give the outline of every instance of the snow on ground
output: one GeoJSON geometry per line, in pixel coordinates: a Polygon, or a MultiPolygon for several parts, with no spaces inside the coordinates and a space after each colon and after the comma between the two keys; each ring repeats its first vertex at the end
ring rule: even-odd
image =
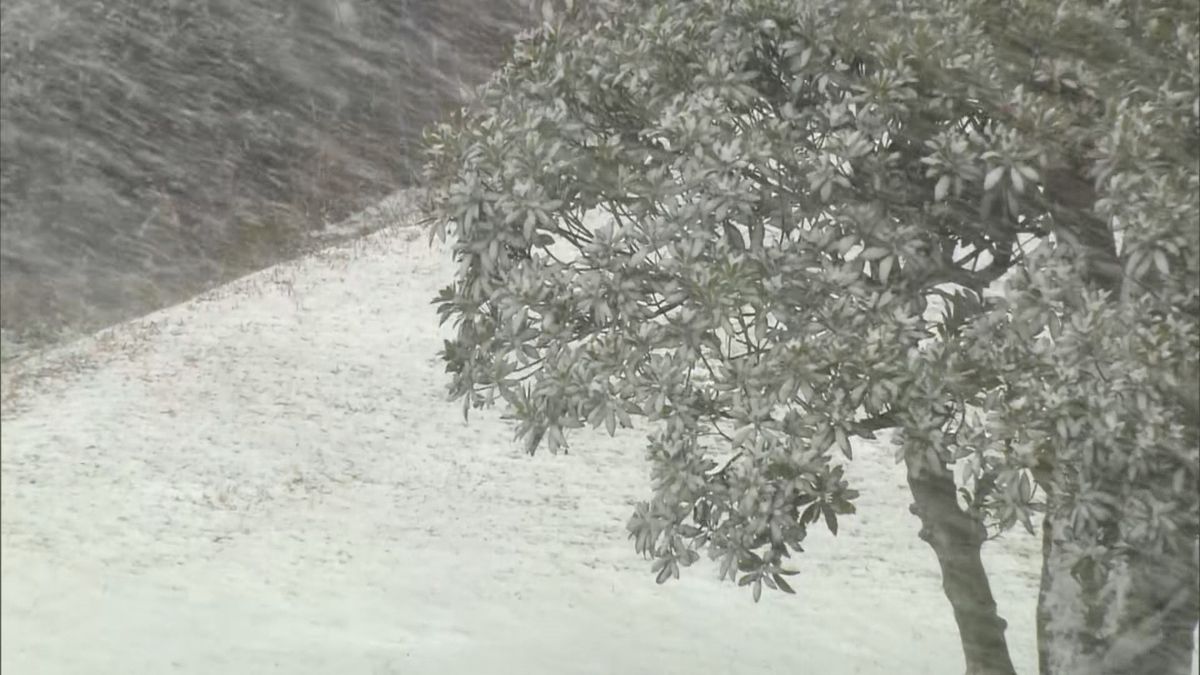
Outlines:
{"type": "MultiPolygon", "coordinates": [[[[535,675],[745,673],[961,674],[963,662],[934,557],[917,537],[903,476],[887,446],[860,445],[851,472],[862,491],[860,515],[845,522],[838,538],[814,532],[808,554],[797,558],[796,597],[768,593],[757,606],[746,589],[716,581],[716,568],[705,558],[679,581],[658,587],[623,530],[633,502],[649,494],[641,433],[576,433],[570,456],[524,456],[498,412],[477,414],[464,426],[459,405],[444,401],[446,378],[435,355],[441,344],[431,299],[453,272],[446,253],[412,228],[399,227],[269,270],[76,344],[5,366],[3,373],[0,668],[6,675],[75,673],[502,674],[535,675]]],[[[1034,609],[1037,581],[1037,541],[1017,532],[990,547],[989,567],[1020,672],[1035,673],[1034,609]]]]}

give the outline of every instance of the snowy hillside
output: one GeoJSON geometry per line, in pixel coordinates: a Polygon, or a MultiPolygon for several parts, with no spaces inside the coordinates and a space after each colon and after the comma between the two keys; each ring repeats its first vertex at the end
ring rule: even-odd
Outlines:
{"type": "MultiPolygon", "coordinates": [[[[399,227],[249,277],[195,299],[43,356],[6,365],[3,372],[1,670],[7,675],[170,673],[640,675],[811,673],[960,674],[963,661],[933,554],[917,537],[904,478],[888,447],[859,447],[850,471],[862,492],[859,516],[846,520],[840,538],[814,532],[808,554],[795,559],[797,597],[769,593],[755,606],[747,590],[716,582],[716,569],[705,558],[679,581],[659,587],[623,532],[632,503],[649,495],[641,433],[574,435],[572,455],[525,457],[495,410],[463,424],[460,405],[444,401],[446,378],[435,355],[441,344],[431,299],[453,272],[446,253],[412,227],[399,227]]],[[[1018,532],[990,546],[988,562],[1018,669],[1035,673],[1034,616],[1038,541],[1018,532]]]]}

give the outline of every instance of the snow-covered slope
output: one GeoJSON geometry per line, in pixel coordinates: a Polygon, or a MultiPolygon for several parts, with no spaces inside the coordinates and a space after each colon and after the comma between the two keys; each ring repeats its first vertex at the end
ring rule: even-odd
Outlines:
{"type": "MultiPolygon", "coordinates": [[[[796,597],[770,593],[756,606],[747,591],[715,580],[715,568],[704,559],[679,581],[658,587],[622,530],[633,502],[649,494],[641,433],[574,435],[572,455],[526,457],[497,413],[476,415],[464,426],[459,405],[444,401],[445,378],[435,354],[442,344],[430,299],[452,274],[446,253],[412,228],[398,227],[271,270],[49,354],[6,366],[3,372],[1,669],[6,675],[71,673],[506,674],[535,675],[745,673],[962,673],[962,656],[933,555],[917,537],[903,478],[887,447],[859,446],[851,471],[863,492],[859,516],[847,521],[839,538],[815,532],[807,554],[797,559],[796,597]]],[[[1018,533],[990,547],[990,570],[1020,670],[1035,672],[1033,620],[1038,542],[1018,533]]]]}

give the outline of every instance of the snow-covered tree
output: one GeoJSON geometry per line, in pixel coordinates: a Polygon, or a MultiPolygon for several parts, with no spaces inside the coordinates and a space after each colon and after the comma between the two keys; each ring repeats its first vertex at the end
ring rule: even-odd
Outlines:
{"type": "Polygon", "coordinates": [[[590,22],[573,10],[546,13],[547,25],[519,42],[510,60],[460,116],[429,133],[429,211],[436,235],[451,234],[459,272],[436,301],[457,332],[442,354],[465,411],[503,400],[529,450],[566,448],[566,431],[588,425],[613,431],[639,417],[648,422],[654,493],[628,523],[637,551],[652,557],[659,583],[676,576],[706,549],[722,574],[760,595],[763,586],[790,592],[785,565],[817,523],[837,532],[839,519],[853,513],[856,493],[838,466],[852,457],[852,440],[891,428],[926,540],[939,560],[970,673],[1014,672],[979,550],[992,534],[1015,526],[1042,530],[1044,562],[1038,621],[1042,673],[1189,673],[1198,608],[1197,545],[1200,528],[1200,5],[1194,0],[629,0],[589,7],[590,22]]]}

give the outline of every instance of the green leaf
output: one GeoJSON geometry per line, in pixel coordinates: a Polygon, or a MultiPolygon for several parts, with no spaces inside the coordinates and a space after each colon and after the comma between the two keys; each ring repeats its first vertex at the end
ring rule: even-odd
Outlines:
{"type": "Polygon", "coordinates": [[[737,227],[726,221],[723,226],[727,241],[731,249],[738,253],[747,250],[745,241],[737,227]]]}
{"type": "Polygon", "coordinates": [[[736,450],[742,447],[753,434],[755,431],[755,424],[747,424],[736,430],[732,437],[732,448],[736,450]]]}
{"type": "Polygon", "coordinates": [[[761,344],[765,341],[767,333],[767,322],[766,315],[762,313],[758,313],[755,317],[753,324],[754,338],[755,341],[761,344]]]}
{"type": "Polygon", "coordinates": [[[1019,498],[1023,504],[1028,504],[1032,497],[1032,485],[1028,474],[1023,471],[1020,475],[1018,482],[1018,494],[1019,498]]]}
{"type": "Polygon", "coordinates": [[[895,261],[895,256],[889,255],[888,257],[884,258],[880,264],[880,282],[886,284],[895,261]]]}
{"type": "Polygon", "coordinates": [[[993,189],[1004,175],[1005,167],[1001,166],[991,169],[986,175],[983,186],[985,191],[989,191],[993,189]]]}
{"type": "Polygon", "coordinates": [[[795,594],[795,590],[790,585],[784,578],[783,576],[778,573],[773,573],[772,577],[779,590],[789,594],[795,594]]]}
{"type": "Polygon", "coordinates": [[[824,505],[821,509],[826,524],[831,533],[836,536],[838,532],[838,523],[836,514],[833,509],[824,505]]]}
{"type": "Polygon", "coordinates": [[[953,178],[947,174],[941,177],[935,186],[934,195],[934,201],[937,202],[944,200],[948,193],[953,178]]]}
{"type": "Polygon", "coordinates": [[[816,522],[820,517],[821,508],[819,503],[813,503],[805,509],[801,517],[800,522],[805,525],[816,522]]]}
{"type": "Polygon", "coordinates": [[[1165,277],[1170,275],[1170,269],[1167,258],[1163,250],[1157,248],[1153,253],[1153,258],[1155,266],[1160,273],[1165,277]]]}
{"type": "Polygon", "coordinates": [[[672,577],[672,568],[670,564],[664,564],[656,576],[656,583],[660,585],[664,584],[668,580],[672,577]]]}
{"type": "Polygon", "coordinates": [[[1017,164],[1014,168],[1028,180],[1035,183],[1038,179],[1038,174],[1036,170],[1024,164],[1017,164]]]}
{"type": "Polygon", "coordinates": [[[844,430],[840,427],[835,427],[835,436],[836,442],[843,455],[848,459],[853,459],[851,444],[844,430]]]}
{"type": "Polygon", "coordinates": [[[736,575],[736,566],[734,563],[737,557],[732,552],[722,557],[718,578],[722,580],[728,577],[732,580],[736,575]]]}
{"type": "Polygon", "coordinates": [[[866,261],[874,261],[890,254],[892,252],[888,249],[883,247],[870,247],[863,251],[863,253],[859,256],[866,261]]]}
{"type": "Polygon", "coordinates": [[[546,427],[542,426],[537,426],[526,436],[525,443],[525,450],[527,454],[534,455],[546,431],[546,427]]]}
{"type": "Polygon", "coordinates": [[[1010,168],[1010,177],[1015,193],[1023,193],[1024,189],[1024,182],[1021,171],[1020,173],[1016,167],[1010,168]]]}
{"type": "Polygon", "coordinates": [[[848,235],[839,239],[834,246],[834,250],[840,255],[844,255],[860,241],[860,238],[856,235],[848,235]]]}

